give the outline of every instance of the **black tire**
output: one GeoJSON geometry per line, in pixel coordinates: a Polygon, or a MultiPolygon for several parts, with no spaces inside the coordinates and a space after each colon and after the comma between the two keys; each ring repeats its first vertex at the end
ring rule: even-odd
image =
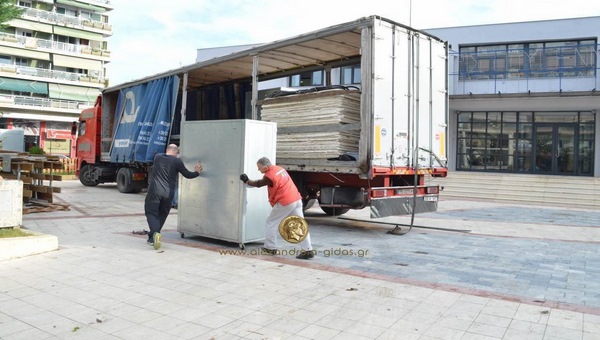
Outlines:
{"type": "Polygon", "coordinates": [[[322,210],[329,216],[338,216],[346,213],[351,209],[347,208],[339,208],[325,207],[321,207],[322,210]]]}
{"type": "Polygon", "coordinates": [[[132,170],[129,168],[120,168],[117,173],[116,179],[117,185],[119,192],[124,193],[131,193],[135,192],[135,187],[132,183],[132,170]]]}
{"type": "Polygon", "coordinates": [[[146,186],[145,182],[141,181],[134,181],[132,185],[132,193],[138,193],[142,191],[146,186]]]}
{"type": "Polygon", "coordinates": [[[86,165],[81,168],[79,175],[79,179],[81,183],[85,186],[96,186],[99,184],[93,179],[92,172],[93,168],[89,165],[86,165]]]}

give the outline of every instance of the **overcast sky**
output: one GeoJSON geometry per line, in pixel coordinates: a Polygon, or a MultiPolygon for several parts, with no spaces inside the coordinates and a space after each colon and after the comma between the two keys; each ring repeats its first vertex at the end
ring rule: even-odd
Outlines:
{"type": "Polygon", "coordinates": [[[411,0],[304,0],[300,1],[278,0],[175,0],[159,1],[137,0],[110,0],[114,9],[109,14],[114,34],[108,39],[111,52],[111,61],[107,66],[111,86],[152,75],[194,63],[197,49],[224,46],[272,42],[371,15],[378,15],[418,29],[580,17],[600,16],[600,5],[593,0],[434,0],[411,0]]]}

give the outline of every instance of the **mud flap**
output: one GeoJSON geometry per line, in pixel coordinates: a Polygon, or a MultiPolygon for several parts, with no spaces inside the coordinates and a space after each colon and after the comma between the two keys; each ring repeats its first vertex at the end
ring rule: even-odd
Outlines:
{"type": "MultiPolygon", "coordinates": [[[[390,216],[405,215],[412,214],[413,200],[413,196],[409,197],[398,197],[374,198],[371,200],[370,211],[370,218],[378,218],[390,216]]],[[[421,196],[416,197],[415,214],[438,211],[438,199],[437,195],[432,195],[430,196],[421,196]]]]}

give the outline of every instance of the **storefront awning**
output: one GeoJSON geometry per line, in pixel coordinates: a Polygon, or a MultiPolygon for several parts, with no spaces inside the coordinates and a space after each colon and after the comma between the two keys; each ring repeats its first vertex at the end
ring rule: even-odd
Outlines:
{"type": "Polygon", "coordinates": [[[80,87],[68,85],[58,84],[49,84],[49,98],[55,99],[70,100],[86,102],[94,102],[100,92],[99,89],[84,87],[80,87]]]}
{"type": "Polygon", "coordinates": [[[55,54],[53,62],[55,66],[67,67],[71,68],[91,70],[102,71],[102,62],[98,60],[94,60],[55,54]]]}
{"type": "Polygon", "coordinates": [[[54,26],[54,34],[56,34],[71,37],[75,37],[88,40],[95,41],[103,41],[103,34],[96,33],[80,30],[69,28],[58,26],[54,26]]]}
{"type": "Polygon", "coordinates": [[[106,9],[102,7],[96,6],[90,4],[72,0],[56,0],[57,3],[71,6],[96,12],[104,12],[107,10],[106,9]]]}
{"type": "Polygon", "coordinates": [[[38,82],[26,80],[16,79],[10,78],[0,77],[0,90],[16,91],[23,92],[31,92],[41,94],[48,94],[48,84],[44,82],[38,82]]]}

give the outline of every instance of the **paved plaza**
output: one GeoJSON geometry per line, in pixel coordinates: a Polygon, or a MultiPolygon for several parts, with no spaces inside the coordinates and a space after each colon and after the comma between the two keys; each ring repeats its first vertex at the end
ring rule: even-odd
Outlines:
{"type": "Polygon", "coordinates": [[[402,226],[402,235],[390,235],[396,224],[409,225],[411,217],[393,217],[369,222],[369,210],[351,211],[340,218],[328,217],[316,206],[305,212],[317,256],[310,260],[298,260],[291,254],[271,256],[256,254],[262,243],[248,243],[243,250],[236,244],[190,235],[183,238],[177,231],[177,210],[173,210],[163,230],[162,248],[155,250],[146,244],[146,236],[132,233],[147,229],[143,209],[144,194],[119,194],[115,184],[86,188],[77,181],[61,181],[62,192],[54,195],[56,203],[70,203],[70,210],[23,215],[23,224],[26,229],[57,236],[60,244],[57,251],[0,262],[0,339],[408,339],[431,339],[600,340],[600,211],[571,208],[444,199],[443,192],[438,212],[416,215],[413,228],[402,226]]]}

